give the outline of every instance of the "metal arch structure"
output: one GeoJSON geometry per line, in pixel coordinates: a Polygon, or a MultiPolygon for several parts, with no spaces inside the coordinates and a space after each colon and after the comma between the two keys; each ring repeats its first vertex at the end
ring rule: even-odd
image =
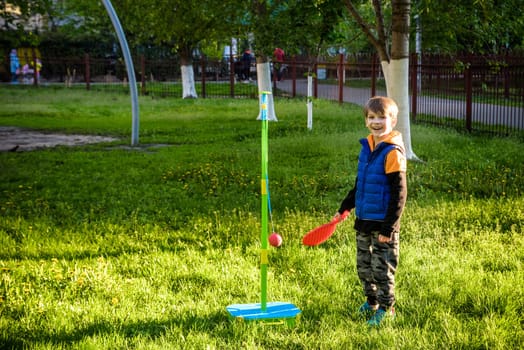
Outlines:
{"type": "Polygon", "coordinates": [[[136,83],[136,80],[134,68],[128,44],[120,22],[116,13],[110,1],[111,0],[102,0],[114,27],[124,56],[130,89],[132,108],[132,130],[131,145],[134,146],[138,145],[139,133],[139,117],[138,94],[136,83]]]}

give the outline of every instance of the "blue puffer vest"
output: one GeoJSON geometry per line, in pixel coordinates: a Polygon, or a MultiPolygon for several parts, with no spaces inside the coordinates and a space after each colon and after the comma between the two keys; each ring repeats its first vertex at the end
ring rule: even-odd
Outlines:
{"type": "Polygon", "coordinates": [[[385,164],[387,153],[398,146],[382,142],[372,153],[366,138],[360,140],[362,147],[359,157],[358,166],[358,178],[356,194],[356,216],[360,219],[365,220],[384,221],[390,198],[390,191],[387,177],[385,173],[385,164]]]}

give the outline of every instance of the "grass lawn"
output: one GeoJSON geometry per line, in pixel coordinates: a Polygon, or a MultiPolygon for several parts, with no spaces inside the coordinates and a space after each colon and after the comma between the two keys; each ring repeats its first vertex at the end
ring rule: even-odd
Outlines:
{"type": "Polygon", "coordinates": [[[166,99],[140,96],[140,146],[131,147],[131,114],[130,96],[114,93],[3,86],[0,91],[0,126],[16,126],[52,132],[104,135],[119,138],[116,142],[22,152],[0,152],[0,349],[520,349],[524,343],[524,145],[517,139],[480,137],[424,126],[412,125],[412,142],[416,155],[425,162],[408,162],[409,195],[401,233],[401,257],[397,277],[397,317],[378,329],[370,329],[356,311],[364,300],[356,272],[353,217],[341,224],[331,239],[315,249],[301,246],[302,235],[330,219],[354,181],[360,138],[367,135],[360,107],[315,100],[313,130],[307,130],[306,101],[276,99],[275,108],[279,121],[269,123],[269,180],[274,229],[283,236],[283,246],[269,250],[268,301],[294,302],[303,312],[295,327],[229,320],[227,305],[260,302],[260,127],[257,99],[166,99]]]}

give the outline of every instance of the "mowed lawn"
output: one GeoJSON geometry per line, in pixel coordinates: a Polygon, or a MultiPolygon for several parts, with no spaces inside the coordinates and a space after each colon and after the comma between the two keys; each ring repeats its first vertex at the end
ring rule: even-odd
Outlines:
{"type": "Polygon", "coordinates": [[[62,146],[31,151],[0,153],[0,349],[520,349],[524,343],[524,145],[521,139],[466,134],[422,125],[412,125],[412,145],[421,162],[408,162],[409,196],[401,231],[401,257],[397,277],[397,317],[378,329],[370,329],[356,311],[364,300],[355,267],[355,237],[352,216],[340,225],[331,239],[317,248],[303,247],[301,239],[309,230],[330,220],[355,178],[360,138],[367,135],[360,107],[315,100],[313,130],[307,130],[306,100],[276,99],[275,108],[279,121],[269,123],[269,183],[272,212],[271,229],[283,236],[283,245],[269,251],[268,300],[294,303],[302,311],[295,325],[232,320],[225,308],[229,305],[260,302],[261,171],[260,156],[261,122],[256,120],[259,108],[257,99],[191,99],[140,97],[139,145],[131,147],[131,108],[129,95],[67,89],[4,86],[0,90],[0,126],[12,126],[57,133],[111,136],[118,141],[71,147],[62,146]]]}

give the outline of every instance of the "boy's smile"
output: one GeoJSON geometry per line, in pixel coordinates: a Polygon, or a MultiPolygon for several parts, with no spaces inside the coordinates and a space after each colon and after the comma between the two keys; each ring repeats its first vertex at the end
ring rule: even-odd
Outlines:
{"type": "Polygon", "coordinates": [[[369,130],[373,136],[374,140],[378,143],[382,138],[392,132],[394,125],[394,121],[390,116],[386,116],[381,114],[377,114],[372,111],[369,111],[366,120],[366,125],[369,130]]]}

